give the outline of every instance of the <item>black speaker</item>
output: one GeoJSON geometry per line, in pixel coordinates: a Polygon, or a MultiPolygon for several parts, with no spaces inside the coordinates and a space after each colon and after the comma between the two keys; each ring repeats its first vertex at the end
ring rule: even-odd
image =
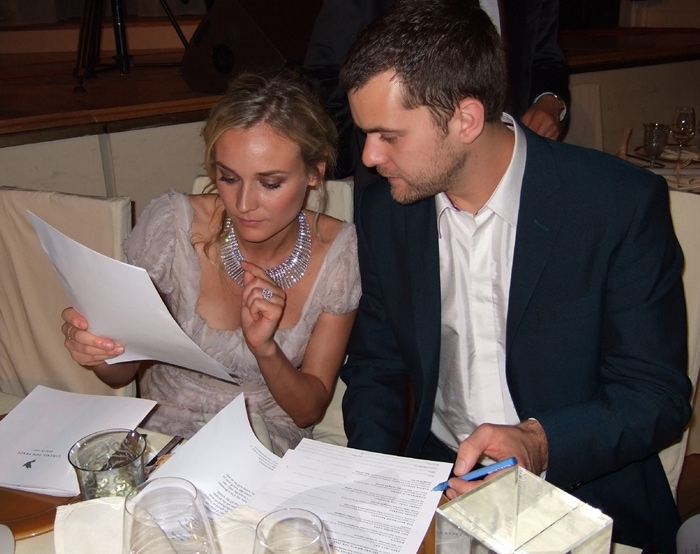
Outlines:
{"type": "Polygon", "coordinates": [[[216,0],[197,27],[185,50],[180,69],[184,80],[193,91],[219,94],[225,92],[229,80],[240,72],[272,69],[301,64],[315,20],[321,5],[321,0],[304,0],[297,2],[286,0],[216,0]]]}

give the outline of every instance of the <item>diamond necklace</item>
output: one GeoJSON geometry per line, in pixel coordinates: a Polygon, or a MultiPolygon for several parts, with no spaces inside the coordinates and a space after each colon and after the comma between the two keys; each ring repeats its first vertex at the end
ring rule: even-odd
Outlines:
{"type": "MultiPolygon", "coordinates": [[[[298,215],[299,231],[295,246],[289,257],[282,264],[264,271],[277,283],[280,288],[285,290],[293,286],[304,276],[310,258],[311,244],[311,239],[309,227],[306,217],[302,211],[298,215]]],[[[243,280],[244,272],[240,262],[245,260],[241,252],[230,217],[227,214],[224,224],[225,235],[220,250],[220,257],[226,271],[233,281],[242,287],[244,284],[243,280]]]]}

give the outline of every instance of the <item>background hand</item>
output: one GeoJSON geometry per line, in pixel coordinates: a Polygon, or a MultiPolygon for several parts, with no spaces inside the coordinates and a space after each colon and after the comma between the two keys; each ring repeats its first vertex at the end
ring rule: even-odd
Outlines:
{"type": "Polygon", "coordinates": [[[559,100],[551,94],[543,95],[535,104],[533,104],[521,118],[522,123],[539,135],[555,140],[558,140],[561,131],[559,118],[561,110],[561,104],[559,100]]]}
{"type": "Polygon", "coordinates": [[[72,307],[63,310],[61,316],[64,321],[61,327],[62,332],[66,337],[64,344],[76,362],[84,366],[93,367],[103,364],[106,360],[123,354],[124,346],[116,343],[110,339],[92,334],[88,330],[88,321],[72,307]]]}

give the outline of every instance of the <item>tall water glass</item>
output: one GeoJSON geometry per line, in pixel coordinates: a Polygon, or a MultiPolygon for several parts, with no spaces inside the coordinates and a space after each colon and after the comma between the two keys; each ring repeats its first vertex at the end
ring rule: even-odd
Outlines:
{"type": "Polygon", "coordinates": [[[123,548],[123,554],[218,554],[218,550],[207,514],[202,502],[200,493],[192,483],[182,478],[166,477],[149,480],[134,490],[125,498],[123,548]]]}
{"type": "Polygon", "coordinates": [[[318,516],[309,511],[300,509],[283,509],[271,513],[262,518],[257,525],[255,543],[253,554],[330,554],[330,550],[323,524],[318,516]]]}
{"type": "Polygon", "coordinates": [[[645,153],[650,159],[650,163],[649,167],[653,167],[656,158],[658,158],[663,152],[667,144],[667,140],[669,128],[667,125],[656,123],[648,123],[644,125],[643,146],[645,153]]]}

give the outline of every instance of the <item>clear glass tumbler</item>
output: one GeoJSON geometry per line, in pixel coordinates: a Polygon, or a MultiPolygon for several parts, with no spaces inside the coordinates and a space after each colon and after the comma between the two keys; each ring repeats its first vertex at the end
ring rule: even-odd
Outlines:
{"type": "Polygon", "coordinates": [[[147,444],[146,437],[135,431],[127,429],[112,429],[94,433],[79,440],[69,450],[68,459],[75,470],[83,500],[105,497],[125,496],[145,480],[143,457],[147,444]]]}
{"type": "Polygon", "coordinates": [[[264,516],[257,525],[254,554],[329,554],[330,550],[323,523],[318,516],[307,510],[289,508],[276,511],[264,516]]]}

